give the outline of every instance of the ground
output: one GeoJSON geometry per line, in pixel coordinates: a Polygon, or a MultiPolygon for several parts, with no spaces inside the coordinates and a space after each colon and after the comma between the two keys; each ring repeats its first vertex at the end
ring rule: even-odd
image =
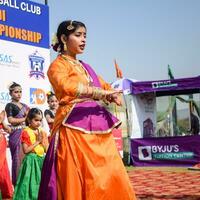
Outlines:
{"type": "Polygon", "coordinates": [[[178,200],[176,199],[183,200],[200,200],[200,170],[189,170],[188,168],[166,167],[147,167],[127,167],[127,170],[138,200],[178,200]]]}

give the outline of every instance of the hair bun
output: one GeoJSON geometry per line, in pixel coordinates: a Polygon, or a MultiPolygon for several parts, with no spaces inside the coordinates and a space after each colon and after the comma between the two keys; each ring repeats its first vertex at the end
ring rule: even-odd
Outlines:
{"type": "Polygon", "coordinates": [[[10,87],[16,82],[11,81],[13,82],[8,83],[7,87],[9,91],[10,87]]]}
{"type": "Polygon", "coordinates": [[[59,52],[60,47],[59,49],[59,47],[60,45],[56,34],[53,34],[52,40],[52,44],[51,45],[54,51],[59,52]]]}
{"type": "Polygon", "coordinates": [[[59,52],[60,52],[60,44],[56,43],[54,46],[53,44],[51,45],[54,51],[59,52]]]}

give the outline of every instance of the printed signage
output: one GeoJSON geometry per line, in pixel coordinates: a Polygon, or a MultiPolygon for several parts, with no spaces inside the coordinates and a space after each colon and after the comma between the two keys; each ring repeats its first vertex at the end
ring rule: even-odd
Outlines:
{"type": "Polygon", "coordinates": [[[139,166],[154,166],[158,165],[169,166],[191,166],[197,163],[199,163],[200,157],[200,148],[199,150],[200,142],[200,136],[196,135],[198,136],[190,136],[170,137],[154,138],[132,139],[131,142],[131,155],[133,162],[134,165],[139,166]]]}
{"type": "Polygon", "coordinates": [[[47,6],[30,1],[24,0],[0,0],[0,39],[25,44],[46,48],[49,48],[49,10],[47,6]]]}

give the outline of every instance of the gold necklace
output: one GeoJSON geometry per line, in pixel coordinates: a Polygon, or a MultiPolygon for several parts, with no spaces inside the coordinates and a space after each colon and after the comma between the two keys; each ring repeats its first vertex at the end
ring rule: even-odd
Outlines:
{"type": "Polygon", "coordinates": [[[81,66],[81,63],[77,60],[70,57],[66,55],[61,54],[61,57],[65,60],[69,61],[70,63],[74,65],[78,65],[81,66]]]}
{"type": "Polygon", "coordinates": [[[91,81],[91,79],[87,71],[83,66],[80,61],[73,59],[65,55],[61,54],[61,57],[65,60],[72,64],[78,72],[82,75],[86,77],[88,83],[92,82],[91,81]]]}

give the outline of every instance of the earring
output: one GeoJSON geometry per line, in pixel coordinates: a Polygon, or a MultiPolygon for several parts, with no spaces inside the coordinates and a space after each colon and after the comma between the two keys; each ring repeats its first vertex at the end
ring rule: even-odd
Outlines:
{"type": "Polygon", "coordinates": [[[68,44],[64,43],[64,51],[67,51],[67,45],[68,44]]]}

